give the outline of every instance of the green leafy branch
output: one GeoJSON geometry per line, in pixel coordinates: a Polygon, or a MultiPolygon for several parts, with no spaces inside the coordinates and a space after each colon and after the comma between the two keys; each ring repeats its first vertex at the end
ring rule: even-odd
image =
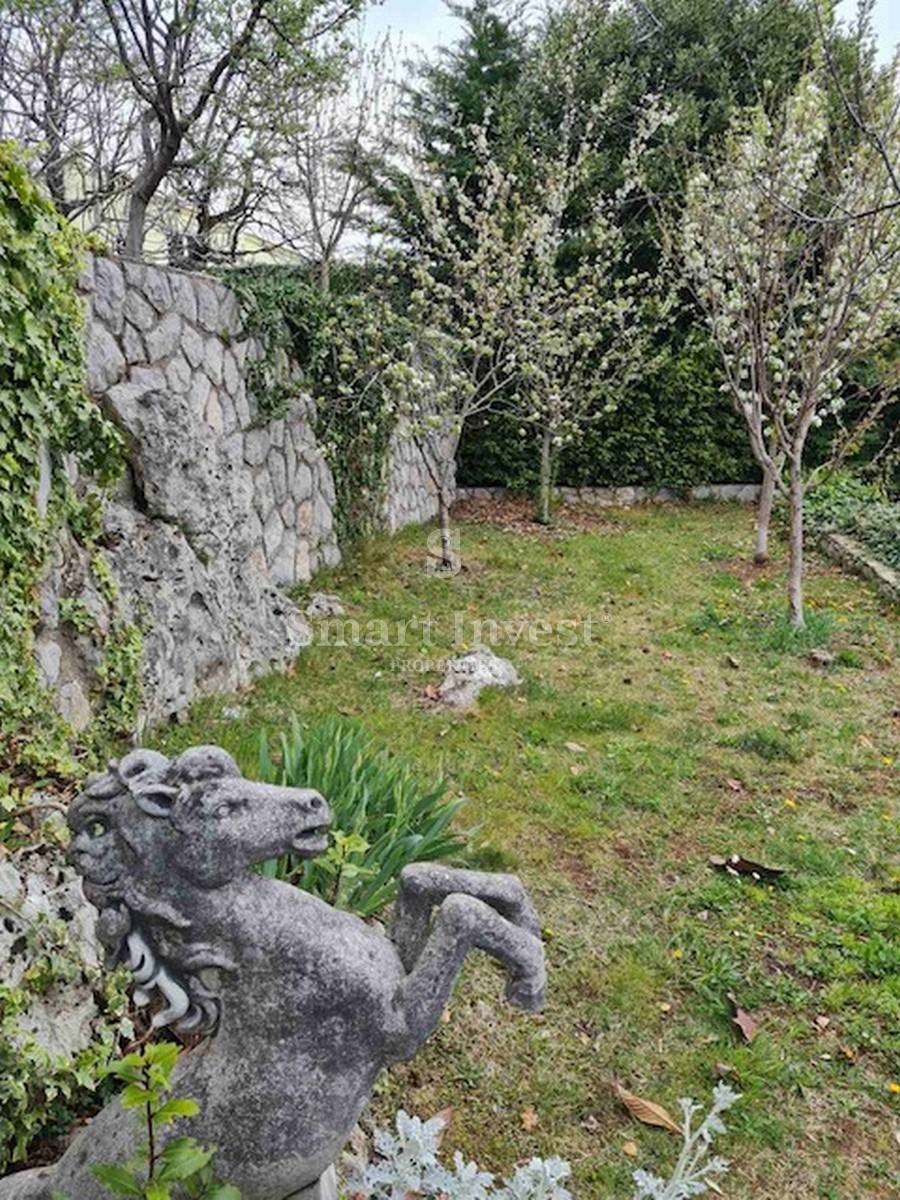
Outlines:
{"type": "Polygon", "coordinates": [[[181,1119],[193,1117],[200,1111],[197,1102],[188,1098],[170,1097],[173,1071],[177,1061],[178,1049],[173,1043],[158,1043],[126,1056],[111,1066],[108,1073],[126,1082],[121,1097],[123,1108],[139,1111],[140,1126],[146,1131],[146,1140],[132,1159],[124,1164],[98,1164],[92,1169],[98,1179],[113,1195],[135,1197],[141,1200],[172,1200],[176,1196],[199,1200],[240,1200],[240,1194],[233,1186],[216,1181],[212,1169],[214,1150],[201,1147],[193,1137],[183,1136],[161,1142],[160,1131],[181,1119]]]}

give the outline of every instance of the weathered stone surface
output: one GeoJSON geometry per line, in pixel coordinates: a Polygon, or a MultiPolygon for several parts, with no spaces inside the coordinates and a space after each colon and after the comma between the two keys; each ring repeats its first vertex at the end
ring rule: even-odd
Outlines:
{"type": "Polygon", "coordinates": [[[92,326],[87,342],[86,363],[86,384],[89,392],[96,395],[104,392],[121,378],[126,366],[125,359],[114,336],[100,325],[92,326]]]}
{"type": "Polygon", "coordinates": [[[104,258],[95,258],[92,276],[92,293],[91,297],[93,313],[98,321],[115,333],[121,331],[124,319],[125,283],[122,267],[112,260],[104,258]]]}
{"type": "Polygon", "coordinates": [[[195,294],[197,305],[197,320],[199,325],[209,333],[218,333],[219,308],[216,285],[212,281],[198,280],[195,289],[195,294]]]}
{"type": "Polygon", "coordinates": [[[145,269],[145,273],[142,286],[145,296],[160,314],[171,314],[173,309],[173,294],[170,279],[170,273],[162,269],[148,265],[145,269]]]}
{"type": "Polygon", "coordinates": [[[137,287],[129,287],[125,297],[124,308],[125,318],[133,324],[138,330],[145,332],[153,328],[159,319],[155,310],[144,297],[143,293],[137,287]]]}
{"type": "Polygon", "coordinates": [[[338,595],[322,592],[314,592],[311,597],[305,609],[306,615],[311,618],[331,617],[344,615],[346,611],[338,595]]]}
{"type": "Polygon", "coordinates": [[[166,369],[166,377],[167,383],[172,392],[182,395],[189,391],[192,380],[191,368],[184,354],[179,353],[174,356],[166,369]]]}
{"type": "Polygon", "coordinates": [[[474,703],[481,691],[487,687],[510,687],[518,685],[521,680],[513,665],[507,660],[498,656],[487,647],[479,647],[449,661],[446,675],[439,688],[440,697],[443,703],[455,707],[467,707],[474,703]]]}
{"type": "Polygon", "coordinates": [[[216,337],[207,338],[204,350],[204,370],[214,384],[221,385],[223,381],[224,348],[220,339],[216,337]]]}
{"type": "MultiPolygon", "coordinates": [[[[437,491],[430,477],[420,452],[405,427],[401,426],[393,434],[390,445],[388,478],[385,490],[385,499],[382,517],[388,530],[394,531],[410,524],[422,523],[433,518],[438,512],[437,491]]],[[[329,503],[334,504],[334,497],[329,497],[329,503]]]]}
{"type": "Polygon", "coordinates": [[[90,724],[92,717],[92,711],[90,701],[86,689],[78,679],[71,679],[57,686],[57,706],[61,715],[69,724],[75,732],[80,732],[90,724]]]}
{"type": "Polygon", "coordinates": [[[205,419],[212,386],[208,378],[201,372],[194,372],[192,379],[189,395],[189,408],[196,418],[205,419]]]}
{"type": "Polygon", "coordinates": [[[147,351],[148,361],[156,361],[167,358],[180,346],[182,327],[182,318],[176,313],[168,313],[155,327],[145,333],[145,343],[147,351]]]}
{"type": "MultiPolygon", "coordinates": [[[[415,1055],[438,1024],[466,954],[477,946],[505,968],[507,1001],[528,1012],[541,1009],[546,985],[539,917],[517,878],[419,863],[402,871],[390,933],[328,905],[310,893],[261,876],[253,867],[282,853],[311,859],[328,849],[328,801],[313,790],[249,782],[224,750],[208,746],[187,750],[174,760],[150,750],[134,750],[93,780],[69,808],[70,859],[82,877],[85,896],[100,911],[96,928],[110,962],[125,962],[136,975],[135,1004],[158,1003],[151,1024],[207,1036],[206,1045],[180,1057],[173,1076],[174,1092],[197,1100],[199,1113],[159,1132],[158,1145],[185,1135],[216,1148],[216,1173],[238,1189],[244,1200],[335,1200],[333,1165],[385,1067],[415,1055]]],[[[57,1165],[0,1180],[0,1200],[48,1200],[55,1195],[102,1200],[108,1195],[92,1169],[99,1162],[127,1162],[143,1134],[132,1113],[114,1100],[77,1134],[57,1165]]]]}
{"type": "MultiPolygon", "coordinates": [[[[291,661],[310,634],[303,617],[278,588],[309,580],[315,570],[341,560],[334,529],[335,488],[332,471],[316,445],[312,399],[300,393],[283,417],[261,422],[246,388],[246,371],[261,349],[245,335],[236,297],[224,286],[204,276],[97,256],[81,274],[88,302],[88,383],[126,434],[129,465],[104,515],[107,558],[120,592],[123,615],[140,625],[144,636],[144,679],[148,718],[178,715],[198,692],[242,687],[258,673],[291,661]]],[[[99,645],[59,622],[60,595],[87,603],[99,631],[109,626],[108,604],[97,599],[87,568],[72,544],[66,543],[41,594],[42,614],[34,652],[43,677],[55,690],[59,708],[79,727],[88,721],[98,682],[99,645]]],[[[422,482],[422,467],[408,439],[396,443],[391,476],[390,528],[434,515],[433,495],[422,482]]],[[[79,485],[73,459],[70,482],[79,485]]]]}
{"type": "Polygon", "coordinates": [[[146,361],[146,349],[142,335],[136,326],[126,321],[122,335],[122,348],[126,361],[132,364],[146,361]]]}
{"type": "Polygon", "coordinates": [[[268,457],[268,465],[276,500],[280,505],[287,498],[289,485],[285,460],[280,450],[272,450],[268,457]]]}
{"type": "Polygon", "coordinates": [[[203,337],[193,324],[185,323],[182,333],[181,342],[181,349],[190,364],[194,368],[200,367],[203,361],[205,350],[203,337]]]}
{"type": "Polygon", "coordinates": [[[192,277],[176,272],[170,272],[170,281],[172,292],[174,310],[192,325],[197,323],[197,306],[192,277]]]}
{"type": "Polygon", "coordinates": [[[205,419],[210,428],[216,433],[221,435],[224,431],[224,417],[222,407],[219,400],[218,395],[214,390],[210,390],[205,411],[205,419]]]}

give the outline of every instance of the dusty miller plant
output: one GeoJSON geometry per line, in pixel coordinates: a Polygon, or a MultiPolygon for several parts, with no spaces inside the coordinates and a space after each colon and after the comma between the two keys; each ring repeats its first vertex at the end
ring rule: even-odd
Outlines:
{"type": "Polygon", "coordinates": [[[682,1098],[679,1103],[684,1119],[682,1130],[683,1147],[669,1181],[643,1170],[634,1171],[633,1178],[637,1188],[633,1200],[682,1200],[705,1193],[713,1188],[715,1178],[727,1172],[729,1165],[726,1160],[710,1154],[712,1142],[716,1136],[727,1131],[720,1115],[735,1104],[740,1095],[723,1083],[718,1083],[713,1092],[713,1103],[703,1120],[694,1129],[694,1120],[703,1108],[689,1098],[682,1098]]]}
{"type": "Polygon", "coordinates": [[[455,1152],[452,1169],[443,1165],[438,1158],[441,1137],[448,1121],[442,1114],[424,1121],[401,1110],[395,1119],[395,1131],[381,1129],[375,1133],[375,1147],[379,1157],[375,1162],[356,1168],[350,1184],[351,1200],[453,1200],[573,1200],[563,1183],[570,1173],[569,1165],[559,1158],[542,1159],[534,1158],[519,1168],[509,1180],[496,1186],[494,1175],[480,1170],[475,1162],[467,1162],[459,1151],[455,1152]]]}

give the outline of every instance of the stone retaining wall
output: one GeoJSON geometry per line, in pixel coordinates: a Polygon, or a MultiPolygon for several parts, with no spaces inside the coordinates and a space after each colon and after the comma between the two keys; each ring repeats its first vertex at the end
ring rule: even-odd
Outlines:
{"type": "Polygon", "coordinates": [[[430,476],[421,454],[412,440],[401,427],[394,434],[391,440],[388,475],[383,520],[387,530],[393,532],[407,525],[424,523],[436,515],[438,510],[437,489],[430,476]]]}
{"type": "Polygon", "coordinates": [[[881,596],[900,605],[900,573],[868,554],[865,549],[850,537],[840,534],[827,534],[820,539],[821,548],[826,555],[846,569],[871,581],[881,596]]]}
{"type": "MultiPolygon", "coordinates": [[[[696,485],[682,492],[666,488],[648,488],[637,486],[611,487],[588,487],[578,488],[562,486],[554,488],[557,499],[567,503],[577,503],[609,507],[624,507],[644,503],[671,503],[686,499],[728,501],[752,504],[757,502],[760,489],[758,484],[736,483],[696,485]]],[[[510,490],[504,487],[459,487],[456,492],[456,500],[498,499],[510,495],[510,490]]]]}
{"type": "MultiPolygon", "coordinates": [[[[261,422],[246,385],[247,365],[258,351],[246,334],[236,296],[210,277],[98,256],[89,263],[81,278],[87,311],[87,387],[123,432],[127,443],[127,476],[103,512],[103,555],[119,590],[118,612],[143,630],[146,714],[151,720],[179,715],[198,693],[236,690],[263,672],[292,661],[309,636],[307,622],[282,589],[307,582],[318,569],[340,561],[334,521],[335,491],[331,471],[316,443],[309,398],[300,395],[282,419],[261,422]]],[[[78,728],[89,723],[99,667],[100,642],[114,620],[114,609],[74,540],[63,534],[44,588],[36,654],[45,682],[56,691],[63,714],[78,728]],[[72,601],[89,614],[99,637],[72,627],[72,601]]],[[[433,516],[437,505],[409,440],[394,438],[384,524],[391,529],[433,516]]]]}

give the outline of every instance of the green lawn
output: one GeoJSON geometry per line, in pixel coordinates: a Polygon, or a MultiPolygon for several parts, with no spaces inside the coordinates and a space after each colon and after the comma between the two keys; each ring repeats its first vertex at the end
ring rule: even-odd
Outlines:
{"type": "Polygon", "coordinates": [[[781,563],[763,573],[747,567],[753,514],[739,508],[697,506],[623,512],[548,534],[513,534],[487,522],[461,525],[464,571],[451,579],[426,574],[423,530],[373,542],[350,564],[315,585],[339,592],[373,645],[313,646],[287,676],[269,678],[237,699],[208,701],[158,740],[168,751],[199,741],[218,741],[253,771],[259,730],[335,711],[358,717],[382,742],[416,762],[426,778],[442,769],[469,800],[464,812],[481,865],[517,870],[528,882],[546,924],[550,996],[544,1015],[528,1018],[501,1005],[501,981],[492,963],[473,958],[438,1032],[420,1058],[390,1074],[377,1098],[375,1115],[384,1120],[399,1105],[425,1116],[450,1104],[455,1113],[449,1141],[497,1171],[534,1152],[569,1157],[579,1200],[631,1197],[630,1172],[638,1165],[661,1171],[677,1153],[673,1135],[635,1124],[610,1093],[612,1079],[676,1112],[679,1095],[707,1099],[719,1069],[744,1095],[721,1150],[735,1163],[724,1194],[761,1200],[895,1196],[900,1158],[900,878],[897,873],[900,686],[897,616],[864,585],[816,563],[809,570],[809,631],[798,639],[785,624],[781,563]],[[451,650],[456,624],[470,638],[473,620],[581,620],[592,617],[591,640],[559,647],[548,635],[495,648],[515,661],[526,681],[519,691],[487,694],[466,716],[438,710],[426,695],[440,673],[420,669],[451,650]],[[713,871],[707,858],[734,852],[787,869],[782,881],[767,885],[713,871]],[[405,622],[431,617],[431,645],[410,625],[406,647],[381,646],[379,621],[405,622]],[[757,1019],[758,1033],[748,1046],[732,1023],[728,992],[757,1019]],[[807,656],[818,645],[836,654],[831,667],[815,667],[807,656]],[[241,720],[222,718],[223,704],[243,707],[241,720]]]}

